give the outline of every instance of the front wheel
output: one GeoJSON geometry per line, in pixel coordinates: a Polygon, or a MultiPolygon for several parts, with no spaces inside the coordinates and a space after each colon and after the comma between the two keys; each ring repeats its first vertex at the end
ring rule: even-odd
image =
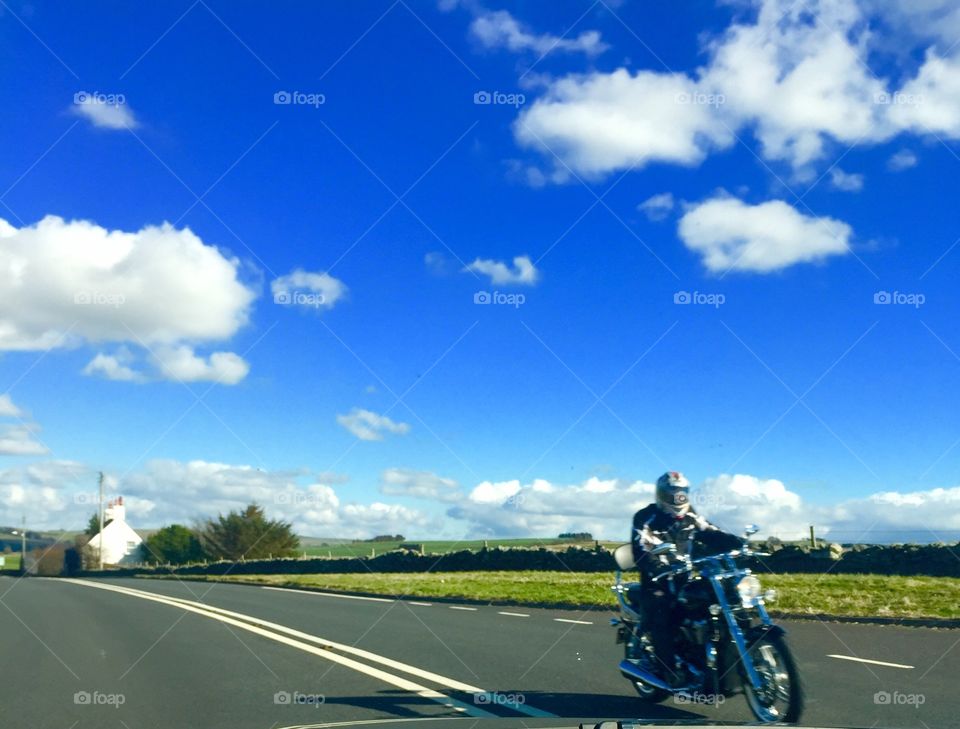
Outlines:
{"type": "Polygon", "coordinates": [[[803,694],[796,665],[789,648],[782,636],[766,636],[755,642],[749,651],[754,667],[760,678],[762,685],[758,691],[754,689],[748,679],[744,675],[744,687],[747,700],[751,710],[758,720],[765,723],[779,722],[794,723],[799,721],[803,708],[803,694]]]}

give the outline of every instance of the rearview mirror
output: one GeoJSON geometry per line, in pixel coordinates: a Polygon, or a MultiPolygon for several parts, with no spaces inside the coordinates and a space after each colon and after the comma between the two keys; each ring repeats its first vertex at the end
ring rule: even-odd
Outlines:
{"type": "Polygon", "coordinates": [[[654,556],[658,556],[677,551],[674,543],[665,542],[655,546],[650,550],[650,554],[654,556]]]}
{"type": "Polygon", "coordinates": [[[755,524],[749,524],[745,526],[744,533],[747,537],[751,536],[759,531],[759,527],[755,524]]]}

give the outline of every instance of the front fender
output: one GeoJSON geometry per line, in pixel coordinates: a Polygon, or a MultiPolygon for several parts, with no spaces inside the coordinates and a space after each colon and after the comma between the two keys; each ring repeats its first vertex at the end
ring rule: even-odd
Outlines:
{"type": "Polygon", "coordinates": [[[753,627],[744,635],[748,646],[752,646],[765,637],[776,638],[781,637],[786,635],[786,631],[778,625],[772,624],[768,625],[760,624],[753,627]]]}

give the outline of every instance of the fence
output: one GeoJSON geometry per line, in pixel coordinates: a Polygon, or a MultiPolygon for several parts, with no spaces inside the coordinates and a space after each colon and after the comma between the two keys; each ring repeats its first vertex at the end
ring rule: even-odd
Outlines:
{"type": "MultiPolygon", "coordinates": [[[[480,571],[555,570],[577,572],[611,572],[616,569],[611,551],[597,545],[593,550],[573,547],[561,552],[544,549],[489,549],[454,552],[442,555],[424,555],[413,551],[399,550],[372,557],[342,558],[297,558],[199,564],[170,568],[128,568],[88,574],[128,575],[166,573],[185,575],[240,575],[259,574],[408,573],[480,571]]],[[[792,545],[779,547],[774,544],[771,556],[754,560],[753,567],[760,572],[791,573],[851,573],[913,576],[960,577],[960,545],[897,545],[877,546],[857,545],[847,548],[832,544],[820,549],[792,545]]]]}

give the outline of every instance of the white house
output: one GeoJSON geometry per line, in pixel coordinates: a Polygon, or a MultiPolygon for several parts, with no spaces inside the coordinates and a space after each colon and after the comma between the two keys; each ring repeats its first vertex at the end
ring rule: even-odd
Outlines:
{"type": "Polygon", "coordinates": [[[125,521],[125,509],[122,495],[114,501],[109,502],[104,512],[104,521],[106,525],[101,532],[90,539],[88,546],[92,554],[96,556],[102,545],[103,553],[103,561],[105,565],[114,565],[142,561],[138,551],[143,539],[125,521]]]}

